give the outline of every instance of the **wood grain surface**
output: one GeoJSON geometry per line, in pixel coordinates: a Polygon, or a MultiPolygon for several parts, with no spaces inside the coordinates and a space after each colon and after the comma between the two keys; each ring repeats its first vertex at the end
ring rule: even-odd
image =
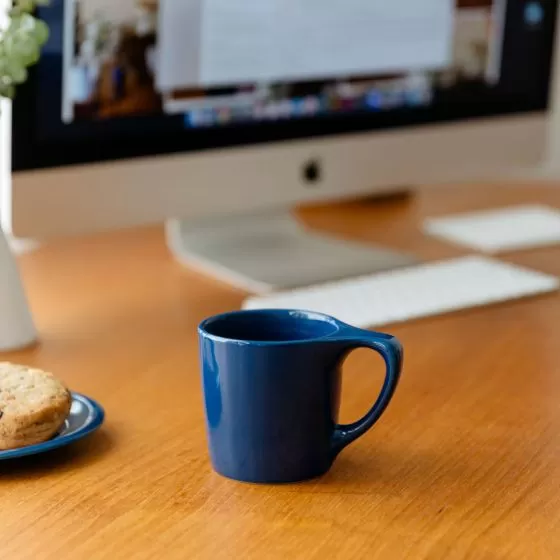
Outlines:
{"type": "MultiPolygon", "coordinates": [[[[97,398],[107,410],[106,427],[86,441],[48,455],[0,464],[0,556],[1,560],[100,559],[402,559],[559,559],[560,551],[560,294],[402,324],[386,329],[402,339],[406,352],[406,365],[401,386],[389,410],[376,427],[342,454],[330,473],[322,479],[296,485],[256,486],[231,482],[213,473],[207,455],[197,353],[196,326],[205,316],[239,307],[245,294],[178,266],[165,249],[162,231],[158,228],[57,241],[21,258],[22,271],[42,341],[36,348],[1,357],[53,370],[74,389],[97,398]]],[[[428,261],[463,254],[467,251],[421,235],[419,225],[425,216],[529,202],[547,203],[560,208],[560,189],[546,186],[479,185],[444,189],[424,189],[408,200],[352,203],[301,210],[301,216],[310,226],[365,241],[407,250],[428,261]]],[[[342,420],[354,420],[368,408],[380,383],[382,366],[371,352],[358,351],[345,366],[342,420]]],[[[505,260],[560,275],[559,246],[507,254],[505,260]]]]}

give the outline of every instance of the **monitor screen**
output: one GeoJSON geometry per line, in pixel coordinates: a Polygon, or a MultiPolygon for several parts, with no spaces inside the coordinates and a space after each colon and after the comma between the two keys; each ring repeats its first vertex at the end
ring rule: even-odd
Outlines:
{"type": "Polygon", "coordinates": [[[548,100],[557,1],[553,0],[271,0],[54,0],[38,12],[50,25],[51,35],[42,59],[16,101],[15,144],[25,142],[26,149],[14,151],[15,168],[43,167],[365,131],[544,110],[548,100]]]}

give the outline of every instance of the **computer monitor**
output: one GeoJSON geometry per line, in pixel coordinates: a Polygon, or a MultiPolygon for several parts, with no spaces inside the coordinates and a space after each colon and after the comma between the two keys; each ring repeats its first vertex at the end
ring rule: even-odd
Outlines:
{"type": "Polygon", "coordinates": [[[167,221],[169,244],[178,258],[227,273],[231,279],[258,289],[284,287],[406,263],[408,257],[369,249],[308,234],[280,213],[296,204],[381,193],[416,184],[486,177],[537,164],[545,153],[557,4],[556,0],[133,0],[53,0],[38,12],[50,25],[51,35],[42,58],[19,93],[13,109],[13,187],[5,193],[4,222],[18,236],[42,238],[167,221]]]}

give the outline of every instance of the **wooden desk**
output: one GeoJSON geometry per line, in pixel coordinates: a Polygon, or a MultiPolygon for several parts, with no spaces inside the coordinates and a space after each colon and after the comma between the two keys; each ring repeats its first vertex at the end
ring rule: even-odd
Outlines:
{"type": "MultiPolygon", "coordinates": [[[[0,556],[2,560],[99,559],[380,559],[559,559],[560,551],[560,294],[398,325],[389,329],[405,343],[407,368],[395,400],[377,427],[342,455],[329,475],[310,483],[273,487],[245,485],[220,478],[211,471],[207,455],[197,358],[196,325],[205,316],[238,307],[245,294],[181,268],[167,254],[159,228],[60,241],[22,258],[22,268],[43,342],[37,348],[7,357],[56,371],[75,389],[94,396],[107,408],[106,428],[88,440],[45,457],[0,464],[0,556]]],[[[535,201],[560,206],[560,189],[482,187],[424,191],[409,201],[316,208],[301,213],[309,224],[355,238],[410,250],[427,259],[448,257],[465,252],[420,234],[416,226],[425,215],[535,201]]],[[[347,362],[342,420],[354,419],[367,409],[380,382],[381,368],[373,354],[359,351],[347,362]]],[[[515,253],[506,260],[560,275],[560,247],[515,253]]]]}

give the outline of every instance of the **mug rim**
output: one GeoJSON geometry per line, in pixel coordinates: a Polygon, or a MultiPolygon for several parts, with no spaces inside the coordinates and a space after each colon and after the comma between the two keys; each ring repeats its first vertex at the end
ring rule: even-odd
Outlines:
{"type": "Polygon", "coordinates": [[[235,344],[240,345],[263,346],[275,346],[305,344],[330,338],[339,334],[347,325],[335,318],[323,313],[302,309],[278,309],[270,308],[268,309],[238,310],[222,313],[206,318],[199,324],[198,329],[199,334],[205,338],[218,342],[235,344]],[[274,315],[287,316],[293,318],[299,316],[304,316],[306,320],[317,321],[330,324],[333,328],[333,332],[312,337],[289,340],[254,340],[226,337],[209,332],[208,329],[213,323],[227,318],[241,315],[274,315]]]}

